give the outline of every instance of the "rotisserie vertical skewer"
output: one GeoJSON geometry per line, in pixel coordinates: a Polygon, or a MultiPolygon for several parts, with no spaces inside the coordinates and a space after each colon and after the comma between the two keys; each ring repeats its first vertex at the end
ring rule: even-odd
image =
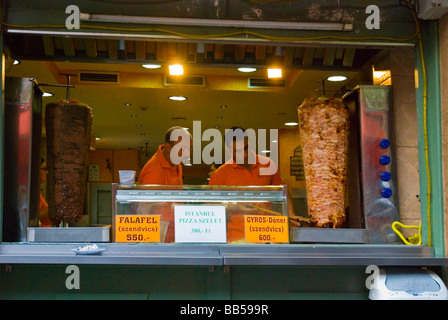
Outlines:
{"type": "Polygon", "coordinates": [[[348,141],[348,109],[340,99],[318,98],[320,99],[307,99],[300,105],[298,112],[307,190],[308,210],[312,223],[317,227],[340,227],[345,220],[345,192],[347,165],[348,141]]]}

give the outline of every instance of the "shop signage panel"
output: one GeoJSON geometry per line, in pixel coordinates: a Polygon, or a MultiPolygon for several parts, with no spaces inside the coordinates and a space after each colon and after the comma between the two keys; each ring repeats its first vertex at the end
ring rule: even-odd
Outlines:
{"type": "Polygon", "coordinates": [[[175,242],[198,243],[226,243],[226,213],[225,206],[209,205],[177,205],[174,207],[175,231],[175,242]]]}
{"type": "Polygon", "coordinates": [[[245,229],[245,239],[247,242],[258,243],[289,243],[288,217],[284,216],[276,216],[254,215],[244,215],[245,229]]]}
{"type": "Polygon", "coordinates": [[[115,242],[160,242],[160,215],[117,215],[115,221],[116,230],[115,242]]]}

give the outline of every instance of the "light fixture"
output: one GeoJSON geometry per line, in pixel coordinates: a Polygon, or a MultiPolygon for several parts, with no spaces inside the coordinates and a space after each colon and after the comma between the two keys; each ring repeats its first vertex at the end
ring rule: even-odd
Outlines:
{"type": "Polygon", "coordinates": [[[238,70],[240,72],[249,73],[257,71],[257,69],[252,67],[239,67],[238,70]]]}
{"type": "Polygon", "coordinates": [[[102,140],[102,138],[100,137],[96,137],[95,140],[98,141],[102,140]]]}
{"type": "Polygon", "coordinates": [[[14,60],[13,65],[17,65],[21,63],[20,62],[19,60],[14,60]]]}
{"type": "Polygon", "coordinates": [[[308,22],[292,22],[270,21],[227,20],[219,19],[182,18],[160,17],[137,16],[115,15],[80,13],[80,21],[102,22],[125,23],[147,24],[156,25],[169,25],[188,26],[217,27],[248,28],[272,29],[303,30],[343,31],[353,31],[353,23],[330,23],[308,22]]]}
{"type": "Polygon", "coordinates": [[[131,106],[131,103],[124,103],[125,106],[131,106]]]}
{"type": "Polygon", "coordinates": [[[184,73],[183,66],[179,64],[174,64],[169,66],[169,71],[170,75],[175,76],[184,75],[182,74],[184,73]]]}
{"type": "Polygon", "coordinates": [[[48,92],[44,92],[42,96],[45,97],[49,97],[53,96],[53,93],[48,92]]]}
{"type": "Polygon", "coordinates": [[[143,64],[142,67],[149,69],[156,69],[161,68],[161,65],[155,64],[143,64]]]}
{"type": "Polygon", "coordinates": [[[276,68],[271,68],[269,69],[268,70],[268,78],[281,78],[282,76],[282,69],[276,68]]]}
{"type": "Polygon", "coordinates": [[[295,126],[299,124],[296,122],[287,122],[285,123],[284,124],[284,125],[289,126],[295,126]]]}
{"type": "Polygon", "coordinates": [[[339,76],[337,75],[335,76],[331,76],[326,79],[329,81],[335,82],[339,81],[343,81],[347,80],[347,77],[343,76],[339,76]]]}
{"type": "Polygon", "coordinates": [[[133,115],[132,113],[131,118],[136,118],[138,116],[134,114],[133,115]]]}
{"type": "Polygon", "coordinates": [[[183,101],[187,100],[187,97],[181,96],[170,96],[169,99],[175,101],[183,101]]]}

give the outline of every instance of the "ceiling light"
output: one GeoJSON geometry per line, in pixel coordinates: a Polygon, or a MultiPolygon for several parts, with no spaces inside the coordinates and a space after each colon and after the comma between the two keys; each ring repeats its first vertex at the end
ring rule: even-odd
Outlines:
{"type": "Polygon", "coordinates": [[[248,67],[241,67],[237,69],[239,70],[238,71],[246,73],[254,72],[258,70],[256,68],[248,67]]]}
{"type": "Polygon", "coordinates": [[[289,126],[295,126],[299,124],[296,122],[287,122],[285,123],[284,124],[284,125],[289,126]]]}
{"type": "Polygon", "coordinates": [[[343,81],[347,80],[347,77],[343,76],[331,76],[327,78],[328,81],[332,81],[334,82],[339,81],[343,81]]]}
{"type": "Polygon", "coordinates": [[[19,60],[14,60],[13,65],[17,65],[21,63],[20,62],[19,60]]]}
{"type": "Polygon", "coordinates": [[[225,105],[222,105],[219,107],[224,109],[228,107],[225,105]]]}
{"type": "Polygon", "coordinates": [[[156,69],[161,68],[161,65],[155,64],[143,64],[142,67],[149,69],[156,69]]]}
{"type": "Polygon", "coordinates": [[[43,97],[49,97],[53,96],[53,93],[48,92],[44,92],[43,95],[43,97]]]}
{"type": "Polygon", "coordinates": [[[268,150],[263,150],[259,152],[263,153],[267,154],[265,153],[269,153],[272,151],[268,150]]]}
{"type": "Polygon", "coordinates": [[[282,76],[282,69],[276,68],[271,68],[273,69],[268,69],[268,78],[281,78],[282,76]]]}
{"type": "Polygon", "coordinates": [[[187,98],[183,96],[170,96],[169,98],[170,100],[179,101],[185,101],[187,98]]]}
{"type": "Polygon", "coordinates": [[[124,103],[125,106],[131,106],[131,104],[129,103],[124,103]]]}
{"type": "Polygon", "coordinates": [[[134,114],[133,115],[132,113],[131,118],[136,118],[138,116],[134,114]]]}
{"type": "Polygon", "coordinates": [[[183,66],[179,64],[169,65],[169,71],[170,75],[176,76],[183,75],[184,72],[183,67],[183,66]]]}
{"type": "Polygon", "coordinates": [[[97,141],[99,141],[103,138],[99,137],[96,137],[95,140],[97,141]]]}

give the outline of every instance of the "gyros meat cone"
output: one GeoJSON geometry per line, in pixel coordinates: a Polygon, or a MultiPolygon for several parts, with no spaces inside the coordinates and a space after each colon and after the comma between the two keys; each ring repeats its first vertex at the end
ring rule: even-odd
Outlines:
{"type": "Polygon", "coordinates": [[[307,192],[308,212],[315,227],[340,227],[345,220],[345,193],[347,166],[348,140],[348,124],[349,116],[347,106],[339,99],[318,98],[320,99],[308,99],[303,102],[298,109],[299,122],[301,139],[307,192]]]}
{"type": "Polygon", "coordinates": [[[59,103],[47,103],[45,116],[47,149],[48,186],[47,193],[49,208],[49,216],[56,222],[76,222],[82,217],[87,183],[88,163],[88,155],[90,143],[90,137],[92,122],[92,110],[88,105],[80,104],[57,102],[59,103]]]}

